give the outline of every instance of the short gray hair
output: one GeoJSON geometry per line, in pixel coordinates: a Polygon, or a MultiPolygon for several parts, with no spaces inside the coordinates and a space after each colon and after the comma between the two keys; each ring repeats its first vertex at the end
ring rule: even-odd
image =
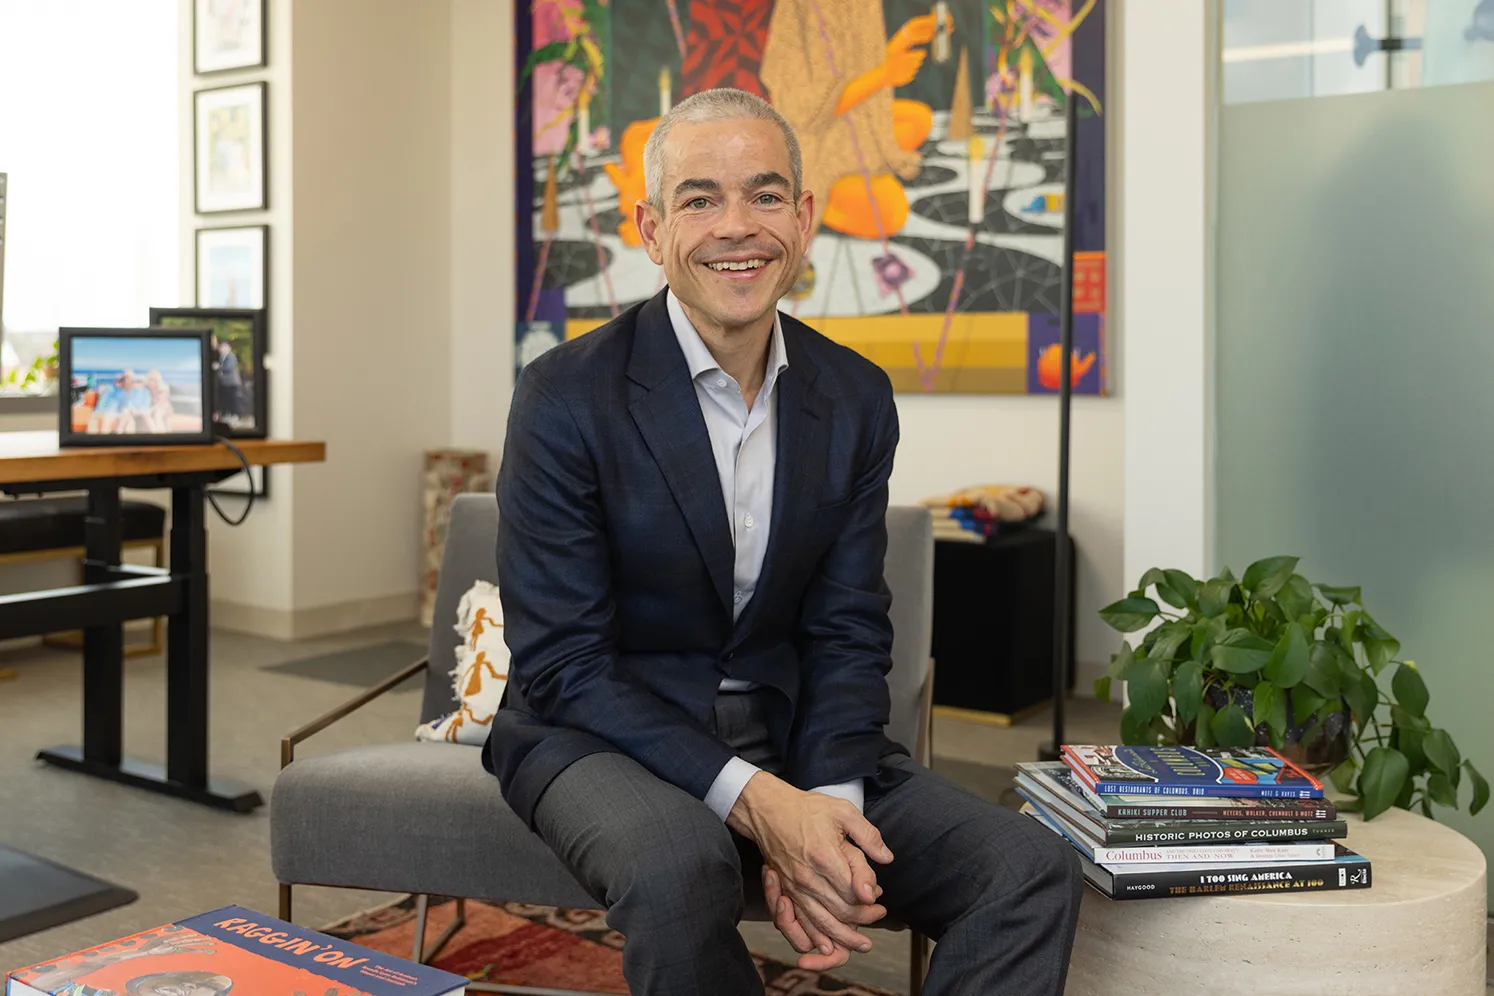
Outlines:
{"type": "Polygon", "coordinates": [[[731,88],[716,88],[697,92],[671,108],[659,121],[646,143],[643,159],[647,200],[661,215],[665,213],[663,146],[670,130],[678,123],[700,123],[736,119],[766,120],[776,125],[783,136],[791,165],[793,192],[796,203],[802,191],[802,156],[798,140],[793,128],[784,116],[761,97],[743,90],[731,88]]]}

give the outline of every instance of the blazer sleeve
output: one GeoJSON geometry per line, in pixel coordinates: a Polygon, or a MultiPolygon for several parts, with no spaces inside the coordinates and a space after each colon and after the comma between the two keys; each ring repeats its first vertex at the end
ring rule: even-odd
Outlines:
{"type": "Polygon", "coordinates": [[[525,369],[516,386],[497,487],[499,505],[498,570],[507,644],[511,653],[509,681],[517,686],[529,710],[551,725],[587,731],[607,741],[657,775],[703,800],[717,776],[734,754],[718,738],[679,707],[656,696],[617,665],[615,608],[597,471],[581,431],[564,399],[535,367],[525,369]]]}
{"type": "Polygon", "coordinates": [[[823,556],[805,590],[796,627],[796,640],[800,655],[800,695],[794,732],[789,744],[788,770],[792,783],[802,788],[842,783],[874,776],[886,742],[884,728],[890,717],[890,696],[885,678],[891,667],[892,628],[889,616],[891,597],[882,574],[887,546],[886,519],[889,480],[899,433],[896,411],[889,383],[878,403],[871,440],[850,499],[845,523],[823,556]]]}

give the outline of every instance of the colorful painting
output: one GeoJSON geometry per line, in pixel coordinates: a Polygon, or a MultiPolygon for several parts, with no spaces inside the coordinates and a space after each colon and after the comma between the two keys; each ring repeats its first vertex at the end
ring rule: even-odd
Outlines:
{"type": "Polygon", "coordinates": [[[817,193],[813,237],[797,282],[779,308],[880,364],[901,392],[1046,393],[1058,390],[1065,169],[1075,168],[1075,331],[1071,376],[1076,393],[1106,393],[1104,167],[1104,0],[533,0],[517,24],[521,81],[516,202],[533,206],[518,219],[517,367],[560,342],[586,333],[663,288],[663,271],[646,257],[632,218],[643,194],[642,149],[662,113],[702,89],[729,85],[763,95],[794,125],[803,149],[805,187],[817,193]],[[1078,127],[1071,147],[1064,119],[1068,101],[1077,101],[1078,127]]]}

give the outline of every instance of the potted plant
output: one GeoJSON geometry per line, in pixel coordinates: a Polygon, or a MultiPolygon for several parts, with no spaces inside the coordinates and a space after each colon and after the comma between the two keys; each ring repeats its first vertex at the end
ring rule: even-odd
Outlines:
{"type": "Polygon", "coordinates": [[[1204,582],[1178,570],[1149,569],[1129,596],[1100,610],[1101,617],[1120,633],[1135,633],[1151,627],[1134,647],[1125,641],[1094,690],[1107,702],[1112,680],[1126,681],[1129,700],[1121,719],[1121,742],[1130,745],[1183,744],[1210,747],[1270,746],[1312,770],[1328,773],[1333,785],[1350,798],[1338,807],[1370,819],[1394,805],[1432,815],[1431,803],[1458,809],[1461,785],[1471,785],[1471,812],[1477,814],[1489,800],[1489,785],[1470,760],[1463,759],[1450,736],[1427,719],[1428,690],[1414,662],[1399,659],[1400,644],[1364,610],[1360,588],[1314,584],[1296,572],[1298,557],[1280,556],[1257,561],[1237,580],[1229,569],[1204,582]]]}

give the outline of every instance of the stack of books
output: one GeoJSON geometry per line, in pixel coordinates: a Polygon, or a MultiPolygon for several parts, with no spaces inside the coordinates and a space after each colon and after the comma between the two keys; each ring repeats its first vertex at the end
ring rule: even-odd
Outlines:
{"type": "Polygon", "coordinates": [[[1080,853],[1085,878],[1099,892],[1114,900],[1283,891],[1297,892],[1365,888],[1371,885],[1371,862],[1341,843],[1348,830],[1331,801],[1324,800],[1322,783],[1269,748],[1202,750],[1186,747],[1063,746],[1061,761],[1018,764],[1017,789],[1025,801],[1022,812],[1069,841],[1080,853]]]}

